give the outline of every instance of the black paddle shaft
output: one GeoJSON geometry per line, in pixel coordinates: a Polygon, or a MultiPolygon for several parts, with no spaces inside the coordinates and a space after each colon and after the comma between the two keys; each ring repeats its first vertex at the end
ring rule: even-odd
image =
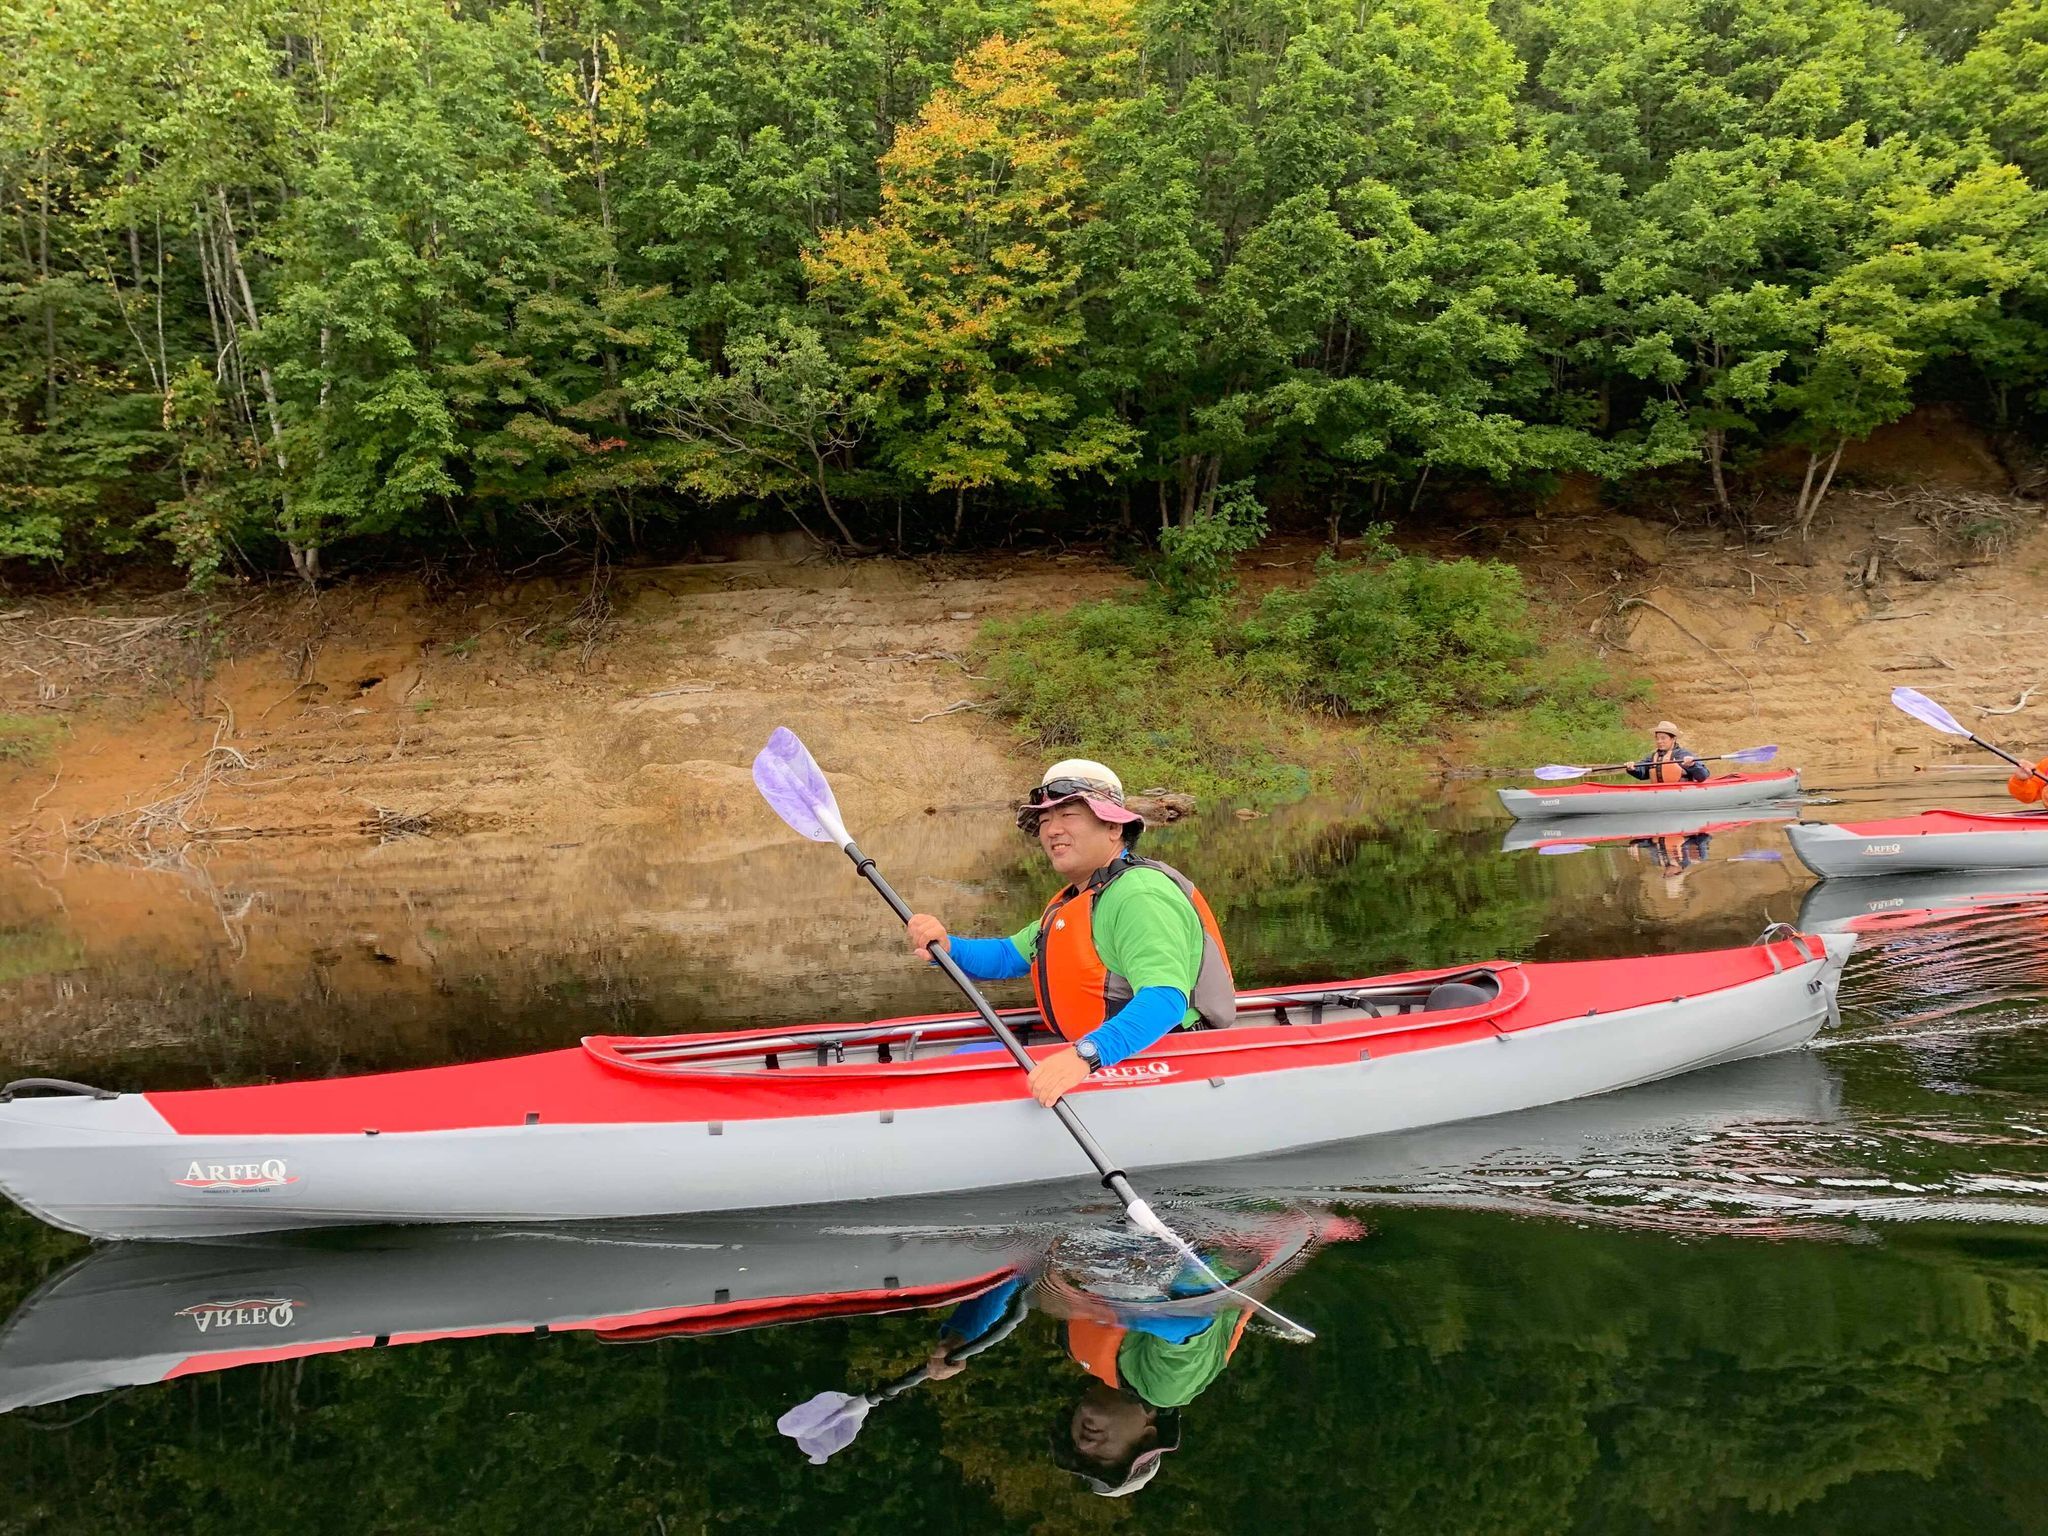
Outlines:
{"type": "Polygon", "coordinates": [[[1966,733],[1969,740],[1994,754],[2033,778],[2048,785],[2048,774],[2044,774],[2037,768],[2024,762],[2015,756],[1971,733],[1966,733]]]}
{"type": "MultiPolygon", "coordinates": [[[[934,962],[952,980],[1020,1067],[1028,1073],[1036,1065],[1010,1027],[1006,1025],[962,969],[945,950],[934,946],[931,951],[934,962]]],[[[1064,1098],[1052,1106],[1052,1110],[1100,1174],[1104,1185],[1128,1208],[1139,1200],[1123,1171],[1112,1162],[1064,1098]]],[[[859,874],[869,882],[906,926],[914,913],[879,872],[874,861],[849,840],[844,849],[859,874]]]]}

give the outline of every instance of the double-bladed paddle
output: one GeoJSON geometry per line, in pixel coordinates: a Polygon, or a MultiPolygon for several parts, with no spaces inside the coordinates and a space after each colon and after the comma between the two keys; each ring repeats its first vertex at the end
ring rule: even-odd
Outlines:
{"type": "Polygon", "coordinates": [[[1999,757],[2031,777],[2048,784],[2048,776],[2004,750],[1982,739],[1959,722],[1940,704],[1915,689],[1899,685],[1891,693],[1891,702],[1901,711],[1940,732],[1963,737],[1999,757]]]}
{"type": "MultiPolygon", "coordinates": [[[[1633,767],[1633,762],[1589,767],[1553,764],[1536,767],[1532,776],[1541,781],[1564,781],[1599,773],[1617,772],[1633,767]]],[[[1730,762],[1742,764],[1760,764],[1769,762],[1777,755],[1778,748],[1774,743],[1707,757],[1696,758],[1701,762],[1730,762]]]]}
{"type": "MultiPolygon", "coordinates": [[[[827,780],[802,741],[786,727],[777,728],[753,763],[753,779],[764,798],[788,826],[810,840],[836,844],[906,926],[914,914],[879,872],[873,859],[861,851],[848,833],[827,780]]],[[[1302,1341],[1313,1339],[1313,1333],[1225,1281],[1137,1195],[1123,1171],[1105,1153],[1063,1097],[1051,1109],[1122,1205],[1127,1219],[1140,1230],[1168,1244],[1224,1290],[1237,1295],[1302,1341]]],[[[931,959],[953,982],[1019,1067],[1028,1073],[1036,1065],[1011,1029],[1004,1023],[950,954],[934,945],[931,959]]]]}

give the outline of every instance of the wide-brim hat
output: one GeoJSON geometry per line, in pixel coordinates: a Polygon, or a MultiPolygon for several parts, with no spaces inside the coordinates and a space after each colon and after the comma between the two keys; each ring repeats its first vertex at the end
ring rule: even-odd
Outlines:
{"type": "Polygon", "coordinates": [[[1121,778],[1099,761],[1071,759],[1052,764],[1029,794],[1018,812],[1018,825],[1027,831],[1035,831],[1039,814],[1055,806],[1078,800],[1084,802],[1099,820],[1114,825],[1145,825],[1143,816],[1126,805],[1121,778]]]}
{"type": "Polygon", "coordinates": [[[1106,1466],[1083,1457],[1074,1446],[1066,1420],[1057,1421],[1052,1429],[1051,1450],[1055,1464],[1080,1478],[1094,1494],[1112,1498],[1128,1496],[1143,1488],[1158,1474],[1164,1457],[1181,1446],[1180,1415],[1178,1409],[1165,1409],[1158,1412],[1156,1441],[1122,1467],[1106,1466]]]}
{"type": "Polygon", "coordinates": [[[1669,720],[1664,720],[1657,723],[1653,729],[1653,734],[1667,734],[1676,739],[1680,734],[1678,726],[1669,720]]]}

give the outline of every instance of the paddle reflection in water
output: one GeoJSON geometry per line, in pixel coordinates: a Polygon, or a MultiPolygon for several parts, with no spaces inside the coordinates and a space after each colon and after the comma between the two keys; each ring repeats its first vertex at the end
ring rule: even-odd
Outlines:
{"type": "MultiPolygon", "coordinates": [[[[1065,1354],[1085,1379],[1069,1411],[1057,1419],[1051,1433],[1052,1460],[1099,1494],[1115,1497],[1135,1492],[1156,1476],[1165,1455],[1180,1445],[1180,1413],[1217,1379],[1235,1355],[1255,1312],[1245,1298],[1269,1295],[1318,1243],[1358,1237],[1359,1224],[1322,1210],[1271,1214],[1190,1209],[1175,1214],[1201,1252],[1201,1266],[1168,1257],[1124,1231],[1078,1226],[1056,1234],[1035,1266],[1019,1269],[951,1307],[924,1362],[882,1387],[855,1394],[829,1390],[786,1412],[776,1424],[817,1465],[851,1444],[872,1409],[927,1381],[947,1381],[1016,1330],[1028,1313],[1041,1310],[1057,1320],[1065,1354]]],[[[1278,1330],[1280,1338],[1308,1342],[1297,1330],[1278,1330]]]]}

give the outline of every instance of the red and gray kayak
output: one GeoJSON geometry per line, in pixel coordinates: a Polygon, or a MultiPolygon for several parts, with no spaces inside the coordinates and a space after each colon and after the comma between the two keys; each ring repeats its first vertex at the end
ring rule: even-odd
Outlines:
{"type": "Polygon", "coordinates": [[[1864,822],[1830,824],[1801,822],[1786,829],[1796,853],[1815,874],[1828,877],[1984,869],[2048,868],[2048,812],[1976,813],[1937,808],[1906,817],[1864,822]]]}
{"type": "MultiPolygon", "coordinates": [[[[871,1023],[664,1037],[588,1037],[581,1047],[467,1065],[275,1085],[122,1094],[32,1078],[0,1092],[0,1189],[48,1223],[95,1236],[177,1238],[309,1227],[412,1222],[515,1222],[622,1218],[869,1200],[1066,1180],[1078,1156],[1064,1129],[1029,1097],[1017,1066],[989,1044],[973,1015],[941,1015],[871,1023]]],[[[1743,949],[1598,961],[1494,964],[1243,994],[1238,1028],[1173,1034],[1149,1052],[1094,1075],[1071,1097],[1097,1137],[1136,1170],[1232,1160],[1562,1102],[1802,1044],[1826,1021],[1853,937],[1813,938],[1782,929],[1743,949]]],[[[1035,1055],[1060,1048],[1038,1032],[1035,1055]]]]}
{"type": "Polygon", "coordinates": [[[1781,772],[1725,775],[1694,783],[1556,784],[1529,789],[1505,788],[1497,792],[1509,814],[1523,819],[1628,813],[1718,812],[1735,807],[1755,806],[1800,793],[1800,777],[1796,769],[1781,772]]]}

